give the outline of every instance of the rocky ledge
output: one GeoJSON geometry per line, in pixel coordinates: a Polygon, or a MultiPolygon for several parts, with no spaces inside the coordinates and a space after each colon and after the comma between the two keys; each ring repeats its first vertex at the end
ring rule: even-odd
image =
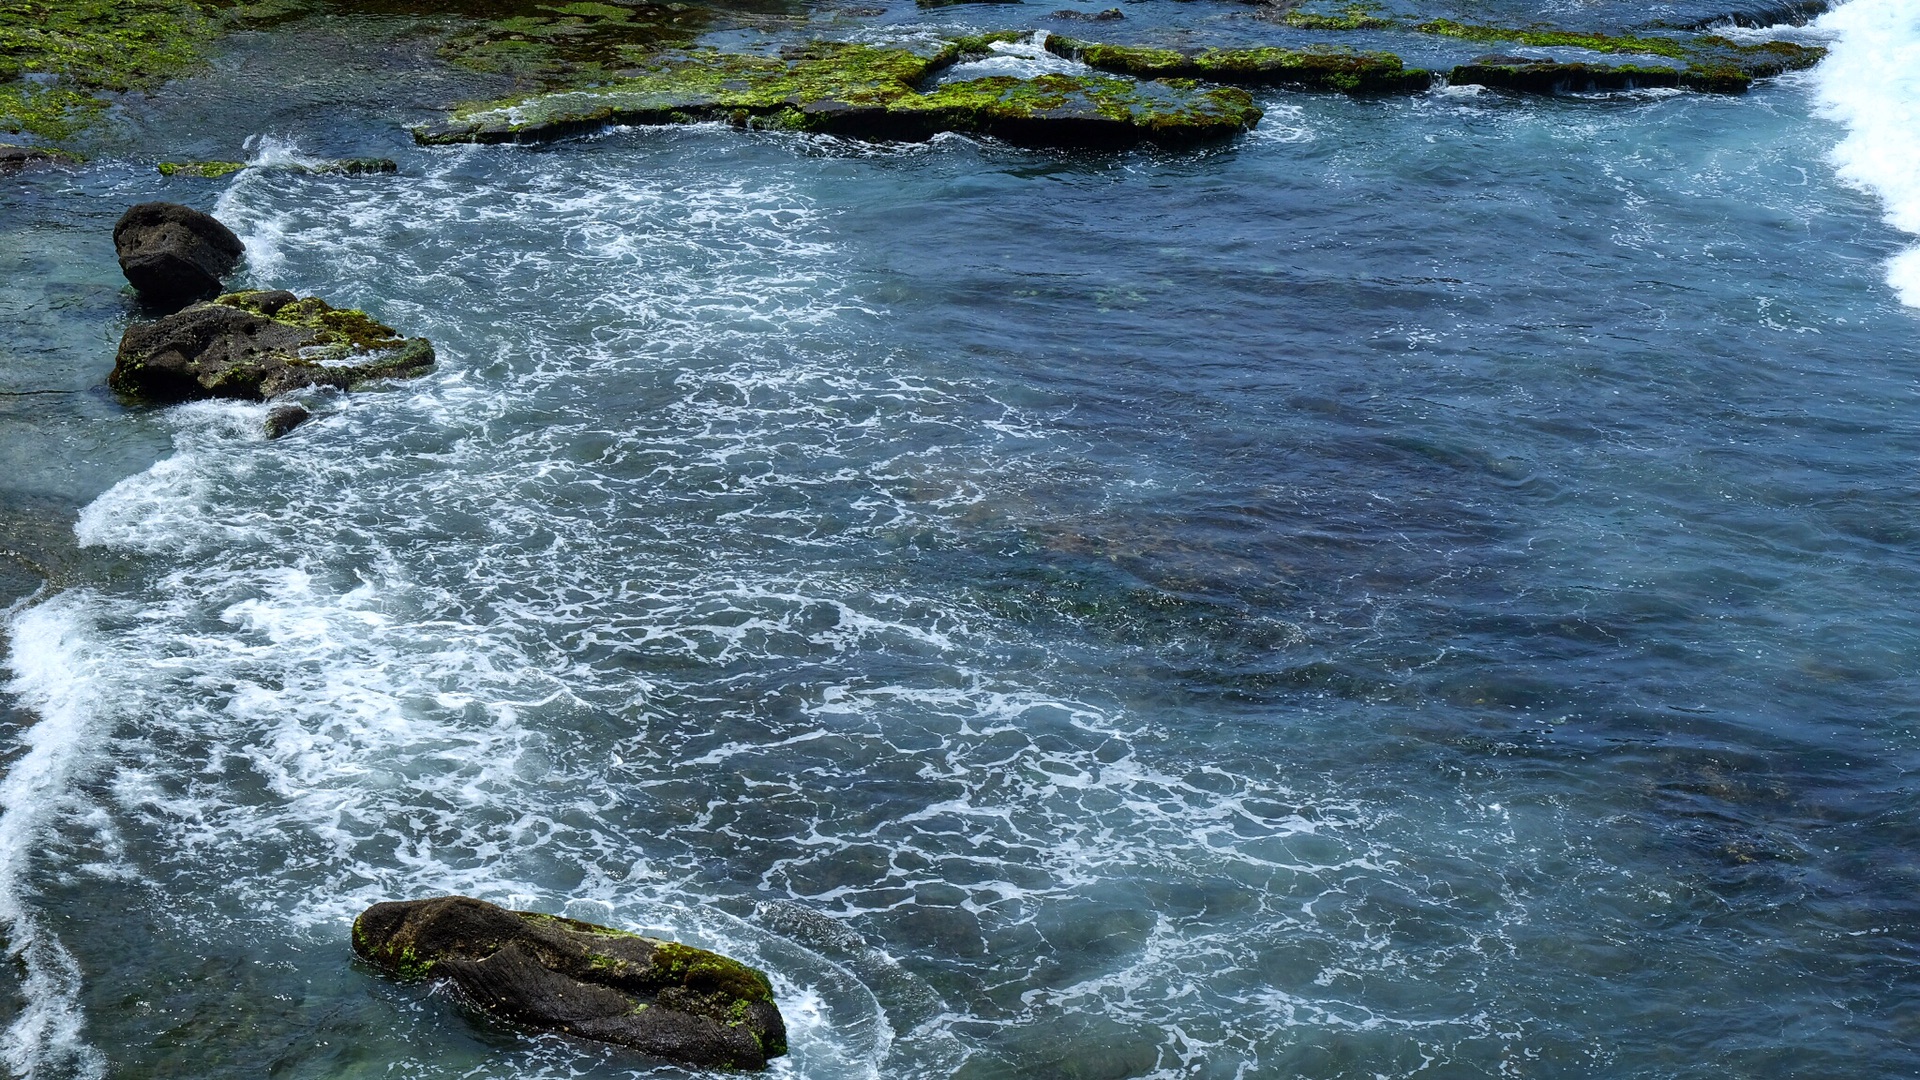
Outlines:
{"type": "Polygon", "coordinates": [[[561,917],[509,910],[478,900],[457,896],[373,905],[353,923],[353,948],[358,955],[386,972],[403,978],[447,980],[475,1007],[504,1020],[537,1029],[617,1044],[695,1067],[759,1070],[786,1051],[786,1032],[767,977],[758,970],[709,951],[561,917]]]}
{"type": "Polygon", "coordinates": [[[986,45],[950,42],[932,49],[886,48],[859,44],[817,42],[773,56],[680,51],[664,54],[633,75],[612,84],[461,108],[441,123],[415,129],[416,139],[426,144],[546,141],[619,124],[648,125],[710,121],[886,140],[922,140],[946,131],[989,135],[1026,145],[1111,147],[1143,142],[1178,145],[1230,137],[1254,126],[1262,114],[1245,91],[1231,87],[1204,87],[1186,80],[1150,81],[1056,74],[1027,78],[1003,76],[953,81],[922,90],[941,71],[986,45]]]}
{"type": "MultiPolygon", "coordinates": [[[[1745,93],[1755,80],[1813,66],[1825,55],[1824,50],[1787,42],[1738,43],[1719,36],[1625,37],[1542,28],[1519,30],[1437,20],[1405,26],[1370,18],[1338,28],[1396,29],[1473,41],[1507,42],[1539,48],[1569,48],[1595,53],[1644,55],[1647,60],[1616,63],[1557,59],[1547,56],[1488,55],[1437,73],[1406,67],[1399,55],[1381,51],[1363,52],[1329,46],[1298,49],[1268,46],[1194,51],[1085,41],[1057,35],[1046,38],[1046,50],[1102,71],[1143,78],[1186,78],[1241,85],[1273,85],[1351,93],[1412,93],[1427,90],[1438,73],[1454,84],[1476,84],[1515,92],[1550,93],[1666,87],[1721,93],[1745,93]]],[[[1335,29],[1331,23],[1309,22],[1313,29],[1335,29]]]]}
{"type": "Polygon", "coordinates": [[[1433,78],[1432,72],[1406,67],[1399,56],[1384,52],[1362,52],[1330,47],[1303,49],[1263,47],[1185,52],[1171,49],[1105,44],[1049,34],[1044,47],[1053,54],[1085,63],[1094,69],[1145,78],[1184,78],[1253,85],[1274,85],[1355,93],[1416,92],[1430,88],[1433,78]]]}
{"type": "Polygon", "coordinates": [[[299,298],[285,290],[231,293],[190,307],[155,322],[132,326],[125,332],[108,383],[115,390],[153,403],[205,398],[267,400],[297,389],[319,386],[346,389],[372,380],[418,376],[433,368],[434,347],[424,338],[405,338],[360,310],[334,308],[318,298],[299,298]]]}

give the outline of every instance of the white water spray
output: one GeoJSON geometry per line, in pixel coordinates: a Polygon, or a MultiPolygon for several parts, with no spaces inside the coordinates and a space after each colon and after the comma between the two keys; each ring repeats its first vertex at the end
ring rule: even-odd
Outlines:
{"type": "MultiPolygon", "coordinates": [[[[1815,71],[1816,89],[1824,112],[1846,124],[1849,133],[1833,153],[1840,177],[1873,192],[1884,202],[1887,221],[1900,230],[1920,236],[1920,7],[1907,0],[1853,0],[1820,19],[1817,26],[1836,35],[1827,58],[1815,71]]],[[[1919,244],[1897,255],[1888,266],[1887,279],[1906,305],[1920,307],[1920,248],[1919,244]]]]}
{"type": "Polygon", "coordinates": [[[0,781],[0,927],[5,929],[9,955],[23,970],[21,991],[26,1003],[0,1039],[0,1058],[14,1075],[29,1080],[45,1075],[91,1080],[105,1075],[105,1058],[83,1038],[84,1016],[80,1003],[81,973],[73,957],[44,924],[33,905],[28,878],[33,855],[43,849],[54,821],[72,800],[72,783],[83,770],[98,739],[86,688],[93,683],[77,671],[84,651],[80,628],[88,624],[75,609],[85,607],[85,596],[68,594],[27,609],[12,619],[9,690],[41,718],[18,737],[25,750],[0,781]]]}

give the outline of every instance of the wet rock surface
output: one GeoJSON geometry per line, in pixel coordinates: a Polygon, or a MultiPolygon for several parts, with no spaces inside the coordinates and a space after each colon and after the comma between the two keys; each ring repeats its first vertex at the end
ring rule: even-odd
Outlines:
{"type": "Polygon", "coordinates": [[[528,1027],[617,1044],[680,1063],[699,1067],[759,1070],[786,1051],[786,1031],[766,976],[756,969],[705,950],[561,917],[505,909],[476,899],[452,896],[372,905],[354,922],[352,947],[359,956],[393,976],[450,981],[470,1004],[496,1017],[528,1027]]]}
{"type": "Polygon", "coordinates": [[[153,202],[132,206],[117,222],[112,235],[122,271],[145,300],[162,307],[175,308],[219,293],[221,279],[235,268],[245,248],[236,235],[212,216],[177,203],[153,202]]]}
{"type": "Polygon", "coordinates": [[[269,411],[264,423],[264,428],[269,439],[281,438],[309,420],[312,414],[307,408],[298,404],[288,404],[275,407],[269,411]]]}
{"type": "Polygon", "coordinates": [[[426,338],[404,338],[359,310],[334,308],[318,298],[301,299],[284,290],[235,293],[198,304],[153,323],[136,325],[125,331],[108,384],[116,391],[156,403],[205,398],[267,400],[296,389],[314,386],[347,389],[373,379],[415,377],[433,368],[434,352],[426,338]]]}

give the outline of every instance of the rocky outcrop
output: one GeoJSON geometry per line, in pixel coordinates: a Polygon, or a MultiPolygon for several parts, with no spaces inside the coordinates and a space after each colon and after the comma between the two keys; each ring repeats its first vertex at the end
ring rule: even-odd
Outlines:
{"type": "Polygon", "coordinates": [[[219,293],[220,279],[233,270],[245,248],[239,239],[213,216],[176,203],[154,202],[132,206],[118,221],[112,234],[122,271],[142,297],[162,307],[175,308],[219,293]]]}
{"type": "Polygon", "coordinates": [[[709,951],[556,916],[509,910],[478,900],[458,896],[376,904],[354,921],[353,948],[359,956],[387,973],[404,978],[446,980],[471,1004],[501,1019],[533,1028],[626,1046],[662,1058],[698,1067],[760,1070],[786,1050],[786,1030],[764,973],[709,951]]]}
{"type": "Polygon", "coordinates": [[[955,80],[922,90],[939,73],[986,44],[984,38],[971,44],[950,42],[929,49],[885,48],[853,43],[816,42],[775,56],[694,52],[667,53],[634,76],[607,85],[462,108],[444,122],[415,129],[416,138],[426,144],[546,141],[619,124],[643,125],[712,121],[885,140],[920,140],[945,131],[990,135],[1026,145],[1108,147],[1147,142],[1176,145],[1230,137],[1254,126],[1261,114],[1249,95],[1236,88],[1059,74],[955,80]]]}
{"type": "Polygon", "coordinates": [[[434,352],[426,338],[404,338],[359,310],[336,309],[317,298],[300,299],[283,290],[235,293],[192,306],[156,322],[136,325],[125,331],[108,384],[115,390],[153,403],[205,398],[267,400],[296,389],[318,386],[346,389],[371,380],[417,376],[433,368],[434,352]]]}

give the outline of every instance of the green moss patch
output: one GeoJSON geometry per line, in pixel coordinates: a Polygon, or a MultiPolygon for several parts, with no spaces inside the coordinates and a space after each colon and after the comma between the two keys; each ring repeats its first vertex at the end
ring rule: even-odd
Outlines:
{"type": "Polygon", "coordinates": [[[0,132],[32,135],[51,141],[65,140],[99,120],[109,106],[107,94],[146,90],[196,65],[216,26],[199,5],[188,0],[0,0],[0,132]]]}
{"type": "Polygon", "coordinates": [[[1146,140],[1170,144],[1230,136],[1253,126],[1261,114],[1244,91],[1169,82],[1145,83],[1110,78],[1048,75],[1030,79],[999,77],[951,82],[929,91],[919,89],[935,74],[993,40],[988,37],[915,49],[817,41],[773,56],[684,51],[663,55],[638,74],[609,85],[462,108],[445,123],[415,130],[423,143],[540,141],[617,124],[667,124],[710,120],[874,139],[923,139],[947,131],[992,135],[1027,144],[1107,146],[1146,140]]]}
{"type": "Polygon", "coordinates": [[[241,162],[219,161],[200,161],[196,162],[158,162],[157,169],[162,175],[172,177],[192,177],[214,179],[222,178],[245,169],[247,164],[241,162]]]}

